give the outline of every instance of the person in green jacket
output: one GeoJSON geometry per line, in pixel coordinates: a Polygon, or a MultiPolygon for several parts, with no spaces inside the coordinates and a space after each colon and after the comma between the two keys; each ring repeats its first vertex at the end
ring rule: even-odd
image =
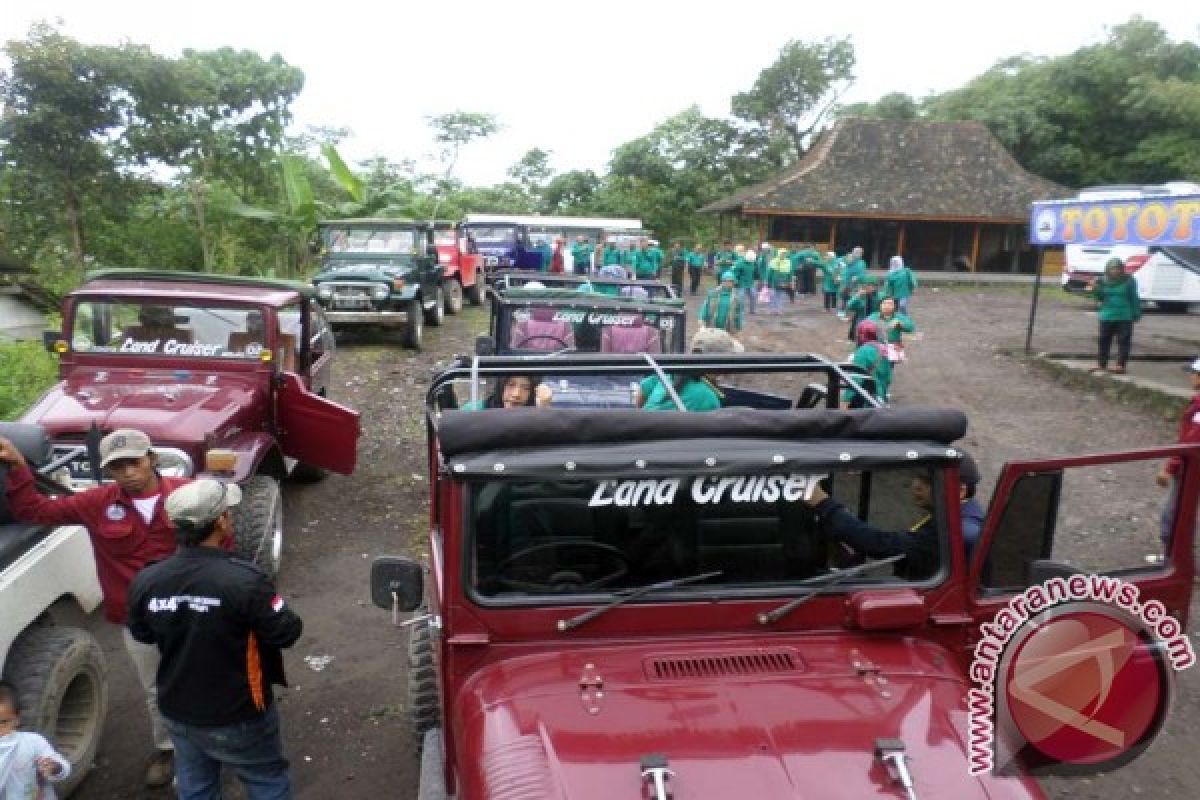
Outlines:
{"type": "Polygon", "coordinates": [[[711,327],[723,330],[734,335],[741,330],[743,322],[742,313],[742,302],[740,292],[735,286],[736,278],[733,271],[726,270],[720,277],[720,284],[707,293],[699,312],[701,327],[711,327]]]}
{"type": "Polygon", "coordinates": [[[865,320],[879,309],[878,278],[873,275],[867,275],[862,278],[858,287],[851,298],[847,301],[846,312],[850,319],[850,325],[847,338],[853,342],[859,323],[865,320]]]}
{"type": "Polygon", "coordinates": [[[820,269],[821,259],[819,254],[811,245],[806,245],[791,255],[794,277],[797,284],[796,290],[803,296],[815,293],[815,273],[820,269]]]}
{"type": "Polygon", "coordinates": [[[586,275],[591,274],[592,270],[592,266],[593,248],[585,236],[580,235],[576,243],[572,248],[571,252],[573,260],[573,270],[575,274],[586,275]]]}
{"type": "Polygon", "coordinates": [[[826,252],[825,259],[819,262],[817,267],[822,277],[823,307],[825,312],[829,313],[835,311],[837,307],[838,286],[841,275],[842,264],[833,251],[826,252]]]}
{"type": "Polygon", "coordinates": [[[1141,318],[1141,304],[1136,281],[1132,276],[1125,273],[1124,264],[1120,258],[1110,258],[1106,264],[1104,275],[1089,285],[1088,289],[1099,305],[1098,365],[1092,369],[1093,373],[1108,370],[1115,374],[1124,374],[1131,349],[1134,324],[1141,318]],[[1117,341],[1117,358],[1115,366],[1107,368],[1114,337],[1117,341]]]}
{"type": "Polygon", "coordinates": [[[867,266],[862,257],[863,249],[856,245],[844,259],[845,267],[843,271],[840,290],[841,306],[840,317],[845,318],[848,314],[846,307],[851,297],[857,289],[860,283],[867,274],[867,266]]]}
{"type": "Polygon", "coordinates": [[[918,284],[915,274],[904,262],[903,258],[897,255],[890,258],[888,274],[885,279],[884,296],[894,298],[899,312],[906,315],[909,313],[909,302],[918,284]]]}
{"type": "Polygon", "coordinates": [[[726,241],[721,249],[718,250],[715,255],[714,268],[715,274],[719,276],[728,270],[732,270],[736,264],[737,258],[737,253],[731,241],[726,241]]]}
{"type": "Polygon", "coordinates": [[[794,282],[793,263],[786,248],[780,248],[768,265],[766,276],[766,284],[770,293],[770,300],[768,312],[781,315],[784,292],[790,290],[794,292],[794,282]]]}
{"type": "MultiPolygon", "coordinates": [[[[712,376],[690,376],[676,375],[670,381],[683,406],[683,410],[696,412],[720,409],[723,396],[712,376]]],[[[669,392],[658,376],[651,376],[640,382],[635,393],[635,405],[645,410],[656,411],[675,411],[679,410],[669,392]]],[[[744,348],[726,331],[714,328],[703,328],[693,336],[690,349],[692,353],[722,354],[743,352],[744,348]]]]}
{"type": "Polygon", "coordinates": [[[916,329],[912,320],[905,314],[899,311],[897,307],[897,302],[894,298],[885,296],[879,302],[879,307],[877,311],[868,315],[867,319],[874,322],[882,333],[881,339],[892,345],[902,345],[903,333],[913,333],[916,329]]]}
{"type": "Polygon", "coordinates": [[[751,315],[756,314],[756,284],[758,280],[757,253],[753,250],[745,250],[738,259],[733,268],[737,287],[742,296],[743,302],[751,315]]]}
{"type": "Polygon", "coordinates": [[[690,293],[693,297],[697,294],[706,262],[706,253],[704,247],[698,244],[686,253],[686,259],[688,272],[690,283],[690,293]]]}
{"type": "Polygon", "coordinates": [[[607,241],[604,246],[602,266],[616,265],[621,267],[622,263],[621,252],[614,241],[607,241]]]}
{"type": "Polygon", "coordinates": [[[665,253],[659,246],[658,240],[650,239],[643,252],[643,257],[648,263],[646,270],[650,273],[650,277],[654,279],[659,279],[661,275],[661,271],[665,260],[665,253]]]}
{"type": "MultiPolygon", "coordinates": [[[[886,356],[884,345],[879,339],[879,330],[875,323],[869,320],[862,320],[855,332],[856,349],[851,358],[851,362],[862,369],[875,380],[876,398],[887,404],[892,374],[892,367],[886,356]]],[[[849,407],[855,399],[856,393],[851,389],[845,389],[841,399],[843,408],[849,407]]]]}

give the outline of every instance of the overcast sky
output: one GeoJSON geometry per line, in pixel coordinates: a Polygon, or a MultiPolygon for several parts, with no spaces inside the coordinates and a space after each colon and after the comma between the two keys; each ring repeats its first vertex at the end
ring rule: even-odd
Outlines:
{"type": "MultiPolygon", "coordinates": [[[[1021,53],[1059,55],[1104,38],[1106,28],[1126,21],[1137,6],[1124,0],[1091,0],[1087,3],[1017,0],[996,4],[912,2],[812,2],[760,0],[691,3],[621,0],[413,0],[385,4],[349,0],[323,5],[262,0],[183,2],[112,0],[2,0],[0,41],[23,37],[33,21],[62,19],[65,33],[91,43],[116,43],[126,38],[172,56],[185,48],[210,49],[225,45],[281,55],[306,73],[305,88],[293,107],[297,125],[318,124],[351,128],[342,153],[352,160],[378,154],[419,160],[433,151],[425,116],[459,110],[493,112],[506,127],[490,140],[469,146],[460,163],[458,177],[475,184],[502,181],[506,169],[532,146],[550,150],[555,169],[603,169],[614,147],[651,130],[658,122],[694,103],[712,116],[728,115],[730,96],[749,87],[788,40],[850,35],[857,54],[857,80],[846,102],[873,100],[893,90],[920,96],[958,87],[1002,58],[1021,53]]],[[[1160,23],[1174,39],[1200,38],[1200,2],[1151,4],[1142,14],[1160,23]]]]}

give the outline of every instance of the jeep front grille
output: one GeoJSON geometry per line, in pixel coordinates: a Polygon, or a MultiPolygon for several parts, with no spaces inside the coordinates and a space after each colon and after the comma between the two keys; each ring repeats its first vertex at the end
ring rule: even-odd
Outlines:
{"type": "Polygon", "coordinates": [[[647,677],[654,680],[702,679],[754,675],[790,673],[801,669],[801,663],[794,651],[786,650],[655,657],[646,662],[647,677]]]}

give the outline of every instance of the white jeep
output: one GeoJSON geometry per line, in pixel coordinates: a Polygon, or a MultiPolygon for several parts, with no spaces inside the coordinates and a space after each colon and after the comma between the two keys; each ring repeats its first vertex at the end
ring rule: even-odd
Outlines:
{"type": "MultiPolygon", "coordinates": [[[[20,704],[22,728],[41,732],[71,763],[73,774],[56,788],[61,797],[70,794],[86,775],[93,762],[107,712],[109,692],[106,661],[100,646],[89,632],[67,623],[95,610],[103,600],[87,530],[77,525],[56,527],[22,523],[13,519],[5,500],[7,469],[0,465],[0,668],[4,679],[15,686],[20,704]]],[[[43,488],[67,492],[49,477],[58,470],[50,460],[51,442],[39,426],[0,422],[0,434],[14,442],[37,474],[43,488]]]]}

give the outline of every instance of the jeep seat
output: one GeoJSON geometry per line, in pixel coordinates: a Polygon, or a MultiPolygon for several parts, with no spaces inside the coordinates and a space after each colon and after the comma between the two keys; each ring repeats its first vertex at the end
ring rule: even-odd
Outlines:
{"type": "Polygon", "coordinates": [[[661,341],[656,328],[647,325],[639,318],[634,326],[608,326],[603,330],[601,352],[610,353],[631,354],[646,353],[657,354],[661,352],[661,341]]]}
{"type": "Polygon", "coordinates": [[[510,340],[510,347],[548,352],[556,351],[566,347],[574,347],[574,331],[571,323],[561,320],[554,320],[555,310],[551,308],[535,308],[528,319],[519,321],[513,328],[510,340]]]}

